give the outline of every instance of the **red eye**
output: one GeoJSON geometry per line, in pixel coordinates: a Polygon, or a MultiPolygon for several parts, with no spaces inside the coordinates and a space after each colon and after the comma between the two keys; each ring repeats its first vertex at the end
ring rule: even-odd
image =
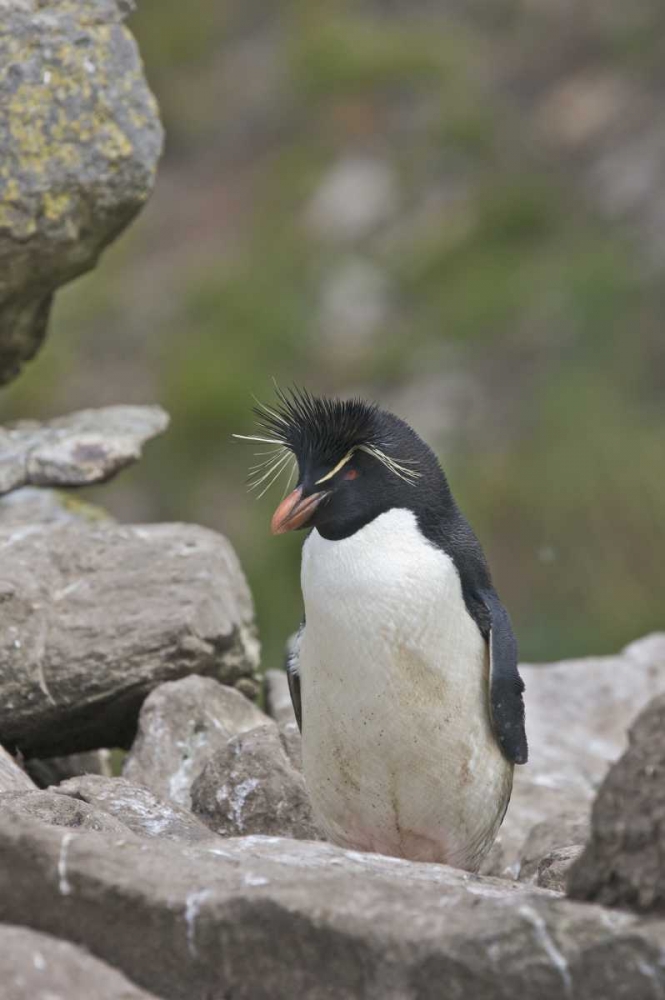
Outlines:
{"type": "Polygon", "coordinates": [[[352,468],[344,472],[343,479],[348,480],[355,480],[359,475],[359,471],[353,468],[352,468]]]}

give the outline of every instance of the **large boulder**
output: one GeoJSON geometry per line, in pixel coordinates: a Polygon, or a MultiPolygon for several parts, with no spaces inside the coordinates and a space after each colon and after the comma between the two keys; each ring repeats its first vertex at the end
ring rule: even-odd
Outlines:
{"type": "Polygon", "coordinates": [[[139,459],[144,443],[164,430],[168,424],[168,415],[159,406],[114,406],[105,408],[79,411],[43,424],[35,421],[22,421],[0,430],[0,494],[28,485],[65,487],[85,485],[109,480],[117,471],[139,459]]]}
{"type": "Polygon", "coordinates": [[[654,634],[631,644],[619,655],[520,667],[525,683],[526,722],[530,748],[529,764],[516,768],[512,798],[494,850],[482,869],[487,873],[518,876],[522,849],[531,829],[543,821],[556,823],[562,814],[574,815],[587,820],[595,794],[609,767],[625,750],[629,726],[636,714],[656,695],[665,691],[665,634],[654,634]]]}
{"type": "Polygon", "coordinates": [[[129,5],[115,0],[1,0],[0,11],[0,147],[4,151],[0,168],[0,384],[11,380],[38,349],[45,334],[53,293],[57,287],[94,266],[102,249],[117,236],[144,204],[151,190],[162,143],[162,131],[155,102],[147,86],[136,44],[122,22],[129,5]]]}
{"type": "Polygon", "coordinates": [[[569,893],[573,898],[600,902],[609,906],[627,907],[641,912],[665,915],[665,695],[653,701],[639,717],[630,731],[630,746],[624,755],[611,769],[601,787],[593,807],[591,837],[585,851],[573,867],[569,879],[569,893]]]}
{"type": "Polygon", "coordinates": [[[221,535],[199,527],[177,524],[118,526],[110,523],[30,523],[0,530],[3,563],[0,578],[3,624],[0,636],[0,741],[10,748],[18,747],[25,756],[49,757],[102,747],[129,746],[135,733],[139,709],[148,692],[162,682],[198,672],[230,685],[243,683],[252,687],[259,651],[249,590],[232,547],[221,535]]]}
{"type": "Polygon", "coordinates": [[[266,719],[266,724],[234,737],[211,757],[192,787],[192,809],[214,832],[227,836],[259,834],[287,836],[302,839],[317,839],[321,836],[315,825],[303,775],[293,765],[285,750],[276,723],[266,719]]]}
{"type": "Polygon", "coordinates": [[[442,996],[467,1000],[538,996],[539,1000],[616,1000],[660,995],[665,989],[665,923],[568,901],[529,886],[472,875],[438,865],[418,864],[346,851],[328,844],[253,837],[230,839],[211,849],[163,841],[117,840],[98,834],[59,829],[0,815],[0,919],[59,934],[86,948],[165,1000],[270,1000],[301,997],[316,1000],[441,1000],[442,996]]]}
{"type": "Polygon", "coordinates": [[[40,933],[21,926],[0,925],[0,980],[3,1000],[98,1000],[149,1000],[154,997],[130,982],[126,977],[89,954],[83,949],[50,935],[40,933]]]}
{"type": "Polygon", "coordinates": [[[268,720],[258,708],[237,691],[206,677],[191,676],[160,685],[148,696],[141,709],[136,738],[124,762],[123,773],[126,778],[146,786],[163,799],[188,809],[191,804],[191,786],[215,752],[225,747],[229,739],[268,720]]]}

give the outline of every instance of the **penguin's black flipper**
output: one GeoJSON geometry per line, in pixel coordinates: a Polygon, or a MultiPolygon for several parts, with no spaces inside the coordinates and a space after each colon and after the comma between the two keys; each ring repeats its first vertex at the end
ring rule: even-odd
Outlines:
{"type": "Polygon", "coordinates": [[[528,759],[528,748],[525,727],[525,715],[523,697],[524,683],[518,671],[518,649],[509,616],[493,589],[484,589],[480,595],[490,617],[489,647],[490,657],[490,699],[492,727],[503,754],[511,763],[524,764],[528,759]]]}
{"type": "Polygon", "coordinates": [[[286,670],[289,690],[298,728],[302,733],[302,712],[300,682],[299,663],[299,658],[300,644],[305,628],[305,621],[303,620],[296,635],[293,639],[288,650],[286,660],[286,670]]]}

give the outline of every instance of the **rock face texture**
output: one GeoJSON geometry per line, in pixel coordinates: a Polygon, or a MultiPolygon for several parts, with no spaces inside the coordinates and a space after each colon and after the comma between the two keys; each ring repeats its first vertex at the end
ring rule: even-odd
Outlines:
{"type": "Polygon", "coordinates": [[[0,589],[4,623],[0,639],[0,744],[19,748],[26,757],[63,755],[100,747],[129,746],[134,735],[139,709],[146,695],[159,683],[194,673],[206,674],[232,685],[244,679],[250,682],[259,660],[251,597],[233,549],[223,537],[199,527],[167,524],[133,527],[108,524],[63,524],[25,525],[0,531],[3,567],[0,589]]]}
{"type": "Polygon", "coordinates": [[[149,1000],[153,996],[131,983],[121,974],[93,957],[84,950],[62,940],[18,926],[2,925],[0,929],[0,978],[3,1000],[92,1000],[149,1000]]]}
{"type": "Polygon", "coordinates": [[[148,789],[118,777],[106,777],[95,775],[88,775],[70,779],[60,784],[56,793],[82,801],[114,817],[139,836],[196,843],[213,839],[210,830],[188,811],[161,800],[148,789]]]}
{"type": "Polygon", "coordinates": [[[12,757],[0,746],[0,793],[8,791],[34,790],[35,786],[29,775],[25,773],[12,757]]]}
{"type": "Polygon", "coordinates": [[[41,486],[80,486],[107,480],[118,471],[140,458],[143,444],[168,427],[168,416],[160,407],[116,406],[102,409],[82,411],[41,424],[31,421],[23,421],[7,428],[0,428],[0,494],[28,485],[41,486]]]}
{"type": "Polygon", "coordinates": [[[470,875],[440,866],[414,864],[344,851],[326,844],[298,843],[272,838],[230,839],[211,849],[168,843],[127,840],[120,845],[103,836],[0,818],[0,918],[47,932],[56,931],[116,967],[136,983],[169,1000],[274,1000],[279,997],[306,997],[310,1000],[439,1000],[444,996],[482,1000],[514,996],[538,996],[540,1000],[608,1000],[656,995],[665,987],[665,970],[659,960],[665,941],[665,924],[566,901],[541,890],[470,875]]]}
{"type": "Polygon", "coordinates": [[[572,869],[569,881],[569,894],[576,899],[597,901],[609,906],[627,907],[642,912],[665,916],[665,695],[653,701],[637,720],[630,732],[630,746],[624,755],[611,769],[602,785],[593,807],[591,838],[584,852],[572,869]]]}
{"type": "Polygon", "coordinates": [[[655,696],[665,691],[665,633],[652,635],[631,644],[618,656],[586,659],[539,665],[524,665],[520,668],[526,684],[525,699],[530,755],[528,766],[516,768],[512,798],[494,850],[482,870],[494,874],[518,874],[520,851],[529,832],[538,822],[556,823],[561,814],[571,813],[580,817],[588,816],[594,796],[608,768],[625,750],[628,728],[638,712],[655,696]]]}
{"type": "Polygon", "coordinates": [[[210,678],[192,676],[161,685],[152,692],[143,704],[139,718],[137,736],[125,761],[123,771],[126,778],[146,786],[163,799],[187,808],[191,807],[191,786],[215,751],[225,747],[229,739],[268,720],[263,713],[237,691],[220,685],[210,678]]]}
{"type": "Polygon", "coordinates": [[[38,349],[45,334],[54,289],[95,265],[101,250],[125,227],[145,202],[151,190],[163,139],[155,101],[147,87],[136,45],[122,21],[128,5],[109,0],[26,0],[20,3],[0,3],[0,146],[4,153],[0,169],[0,384],[11,380],[38,349]]]}
{"type": "Polygon", "coordinates": [[[303,776],[292,764],[283,748],[277,726],[266,719],[266,724],[236,736],[210,758],[192,788],[192,809],[210,828],[224,836],[260,834],[288,836],[300,839],[316,839],[320,836],[314,822],[303,776]]]}

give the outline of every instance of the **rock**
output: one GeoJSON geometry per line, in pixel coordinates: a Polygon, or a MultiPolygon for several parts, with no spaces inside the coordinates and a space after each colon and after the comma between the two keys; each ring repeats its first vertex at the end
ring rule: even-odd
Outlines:
{"type": "Polygon", "coordinates": [[[630,746],[624,755],[611,769],[601,787],[593,807],[591,837],[584,852],[570,871],[569,894],[578,900],[601,901],[604,905],[630,908],[645,913],[665,915],[665,696],[659,696],[641,714],[630,731],[630,746]]]}
{"type": "Polygon", "coordinates": [[[0,793],[0,819],[10,821],[18,821],[23,818],[57,827],[65,827],[80,830],[91,830],[124,838],[133,836],[125,824],[113,816],[95,808],[89,804],[51,791],[34,790],[26,792],[22,791],[0,793]]]}
{"type": "Polygon", "coordinates": [[[162,143],[162,132],[154,99],[146,85],[136,44],[122,23],[124,6],[111,0],[27,0],[23,3],[2,6],[0,40],[0,147],[5,151],[0,169],[0,384],[11,380],[38,349],[45,334],[54,289],[94,266],[102,249],[115,238],[145,203],[152,187],[162,143]]]}
{"type": "Polygon", "coordinates": [[[34,758],[27,760],[25,766],[27,772],[39,788],[47,788],[57,784],[69,778],[87,774],[95,774],[110,777],[112,773],[111,752],[104,749],[79,754],[42,759],[34,758]]]}
{"type": "Polygon", "coordinates": [[[538,824],[532,828],[521,851],[519,869],[519,881],[536,881],[541,865],[554,851],[583,845],[587,838],[589,830],[588,817],[565,813],[538,824]]]}
{"type": "Polygon", "coordinates": [[[69,494],[45,488],[25,487],[0,497],[0,530],[12,528],[28,524],[77,523],[95,521],[112,521],[110,515],[101,507],[87,503],[69,494]]]}
{"type": "Polygon", "coordinates": [[[271,669],[266,671],[264,676],[266,708],[268,714],[279,724],[295,721],[295,717],[289,691],[286,671],[271,669]]]}
{"type": "Polygon", "coordinates": [[[0,978],[3,1000],[92,1000],[150,1000],[154,996],[135,986],[123,975],[71,943],[20,926],[0,925],[0,978]]]}
{"type": "Polygon", "coordinates": [[[215,840],[209,829],[189,812],[159,799],[148,789],[132,783],[123,778],[88,775],[67,780],[58,787],[57,793],[86,802],[97,809],[114,817],[139,836],[155,837],[192,843],[215,840]]]}
{"type": "Polygon", "coordinates": [[[526,685],[525,697],[530,756],[528,765],[516,768],[512,799],[499,835],[502,867],[489,870],[493,874],[518,876],[521,849],[531,829],[541,821],[554,821],[563,813],[588,818],[593,798],[610,764],[620,756],[626,745],[626,734],[633,717],[656,695],[665,691],[665,633],[647,637],[631,644],[618,656],[593,658],[542,665],[523,665],[520,669],[526,685]]]}
{"type": "Polygon", "coordinates": [[[517,996],[554,1000],[618,1000],[659,995],[665,988],[665,969],[661,960],[665,939],[665,923],[569,901],[530,886],[476,876],[433,864],[420,864],[345,851],[330,844],[251,837],[229,840],[213,850],[163,841],[118,843],[100,834],[60,830],[0,815],[0,919],[59,934],[89,949],[143,987],[168,1000],[268,1000],[303,997],[314,1000],[439,1000],[442,996],[483,1000],[517,996]]]}
{"type": "Polygon", "coordinates": [[[233,738],[212,756],[191,788],[193,812],[216,832],[224,836],[256,834],[282,835],[303,839],[316,839],[320,836],[314,823],[303,776],[293,767],[282,745],[276,724],[270,722],[233,738]]]}
{"type": "Polygon", "coordinates": [[[24,771],[9,753],[0,746],[0,794],[7,791],[34,790],[35,785],[28,774],[24,771]]]}
{"type": "Polygon", "coordinates": [[[584,844],[578,844],[565,847],[557,848],[553,850],[539,861],[535,880],[535,884],[543,888],[565,893],[569,870],[574,863],[581,854],[584,848],[584,844]]]}
{"type": "Polygon", "coordinates": [[[191,806],[191,786],[215,751],[224,747],[231,737],[268,721],[260,710],[237,691],[219,684],[210,678],[191,676],[161,685],[152,692],[143,704],[139,718],[137,736],[124,762],[123,775],[132,781],[146,786],[161,798],[186,808],[191,806]]]}
{"type": "Polygon", "coordinates": [[[111,524],[28,524],[0,531],[2,558],[0,592],[4,625],[0,635],[0,741],[10,748],[18,747],[26,757],[50,757],[110,746],[128,747],[134,737],[139,709],[148,692],[162,682],[200,672],[229,684],[253,676],[259,660],[251,597],[239,563],[227,539],[201,527],[173,524],[122,526],[111,524]]]}
{"type": "Polygon", "coordinates": [[[145,442],[165,430],[168,424],[168,415],[159,406],[113,406],[95,410],[84,410],[41,424],[35,421],[22,421],[0,430],[0,494],[25,486],[77,486],[106,481],[121,469],[139,459],[145,442]]]}
{"type": "Polygon", "coordinates": [[[303,769],[302,760],[302,742],[301,735],[296,722],[294,720],[289,722],[285,722],[279,725],[279,732],[282,745],[292,766],[301,773],[303,769]]]}

